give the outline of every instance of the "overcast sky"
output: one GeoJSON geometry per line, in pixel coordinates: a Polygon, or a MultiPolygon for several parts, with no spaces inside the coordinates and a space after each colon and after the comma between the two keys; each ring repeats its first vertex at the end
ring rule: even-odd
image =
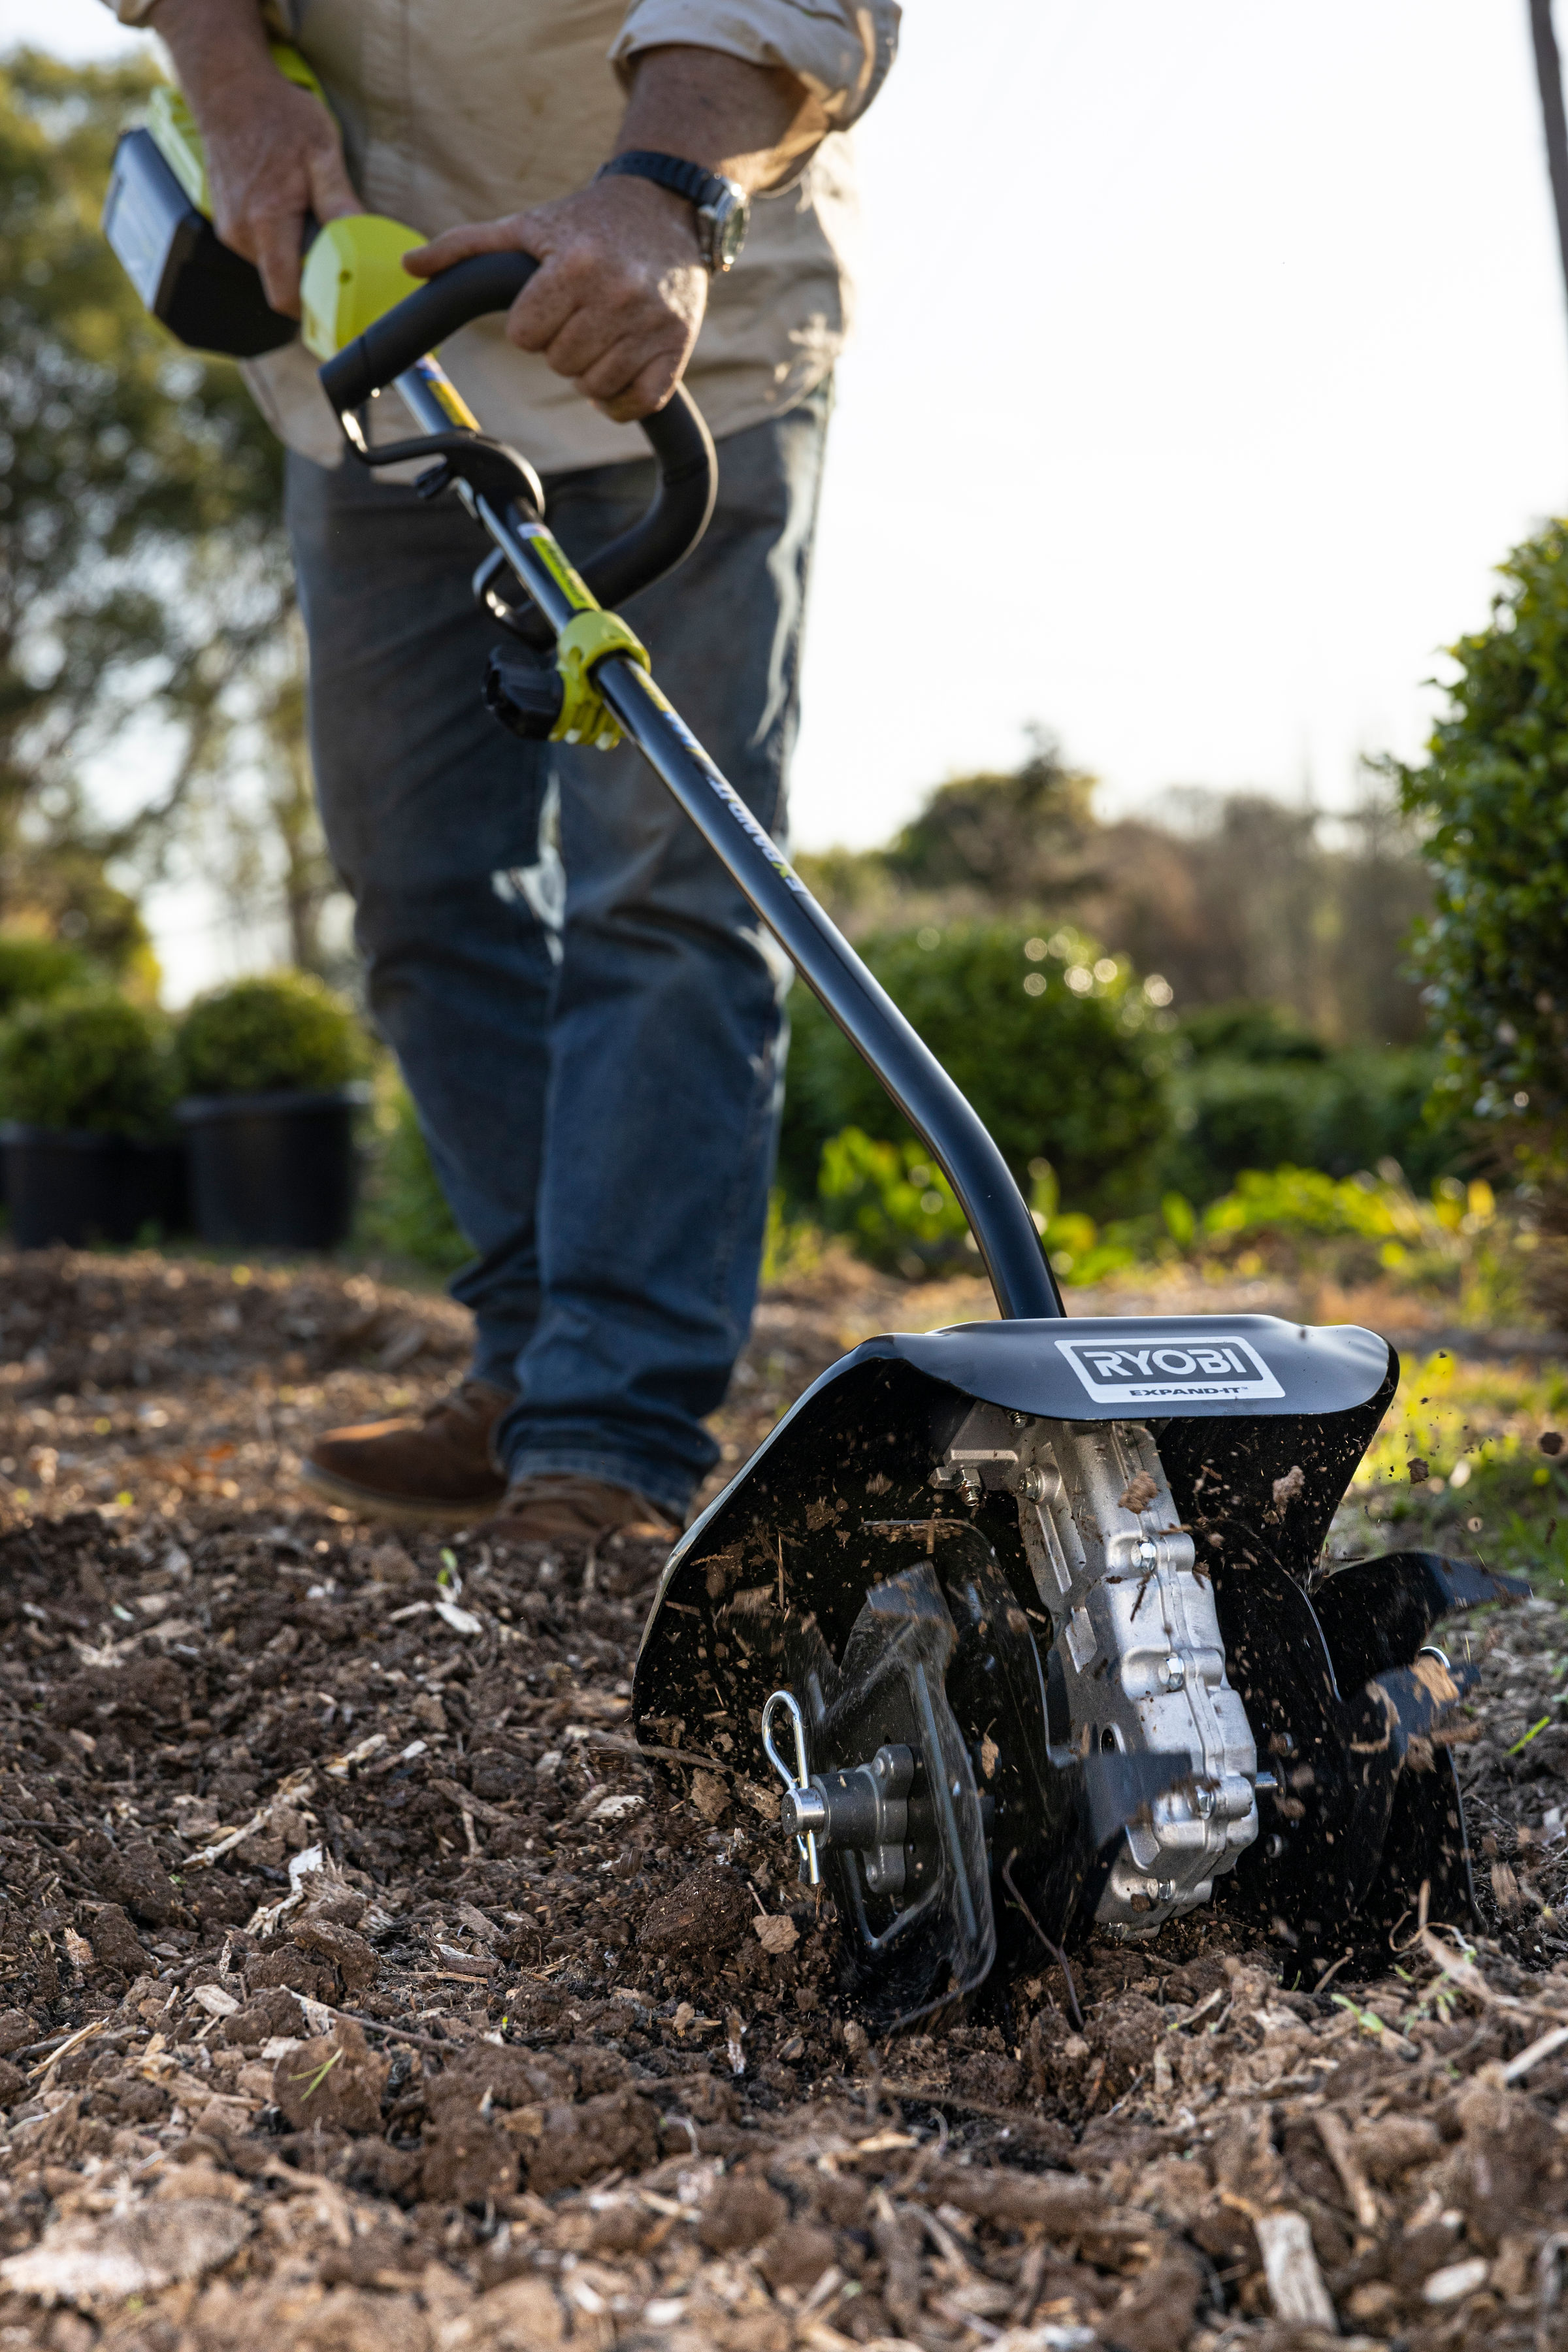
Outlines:
{"type": "MultiPolygon", "coordinates": [[[[1568,345],[1523,0],[988,0],[984,7],[921,0],[906,15],[903,57],[860,135],[865,212],[858,335],[842,369],[819,543],[795,796],[797,844],[881,839],[945,773],[1017,760],[1027,722],[1042,722],[1104,781],[1104,809],[1151,803],[1172,784],[1251,785],[1343,804],[1363,750],[1415,750],[1429,721],[1440,646],[1485,618],[1494,562],[1563,499],[1568,465],[1568,345]]],[[[118,37],[95,0],[0,0],[0,38],[32,36],[76,54],[118,37]]]]}

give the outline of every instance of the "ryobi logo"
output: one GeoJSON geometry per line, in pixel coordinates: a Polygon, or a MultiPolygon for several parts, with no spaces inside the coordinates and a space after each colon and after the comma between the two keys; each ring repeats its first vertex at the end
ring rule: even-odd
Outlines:
{"type": "Polygon", "coordinates": [[[1191,1335],[1132,1335],[1128,1340],[1056,1341],[1087,1392],[1099,1402],[1139,1405],[1283,1398],[1284,1391],[1253,1346],[1238,1334],[1206,1329],[1191,1335]]]}

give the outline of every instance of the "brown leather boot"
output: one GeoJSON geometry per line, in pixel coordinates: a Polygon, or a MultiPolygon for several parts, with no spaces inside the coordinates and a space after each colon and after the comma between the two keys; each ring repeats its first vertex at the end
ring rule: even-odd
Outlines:
{"type": "Polygon", "coordinates": [[[614,1532],[671,1542],[680,1530],[675,1521],[637,1491],[574,1473],[542,1473],[521,1476],[510,1486],[499,1513],[488,1524],[487,1534],[500,1541],[590,1542],[614,1532]]]}
{"type": "Polygon", "coordinates": [[[367,1518],[457,1525],[489,1518],[507,1493],[507,1482],[490,1460],[489,1439],[497,1421],[514,1401],[508,1391],[471,1378],[418,1419],[398,1418],[329,1431],[317,1439],[300,1464],[300,1478],[313,1492],[367,1518]]]}

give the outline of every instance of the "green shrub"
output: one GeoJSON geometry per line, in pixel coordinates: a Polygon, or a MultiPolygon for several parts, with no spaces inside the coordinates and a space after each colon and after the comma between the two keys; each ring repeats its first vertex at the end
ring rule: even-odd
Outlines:
{"type": "Polygon", "coordinates": [[[105,1132],[146,1141],[166,1134],[176,1086],[166,1025],[161,1016],[116,995],[84,993],[23,1006],[0,1026],[0,1118],[48,1129],[105,1132]]]}
{"type": "Polygon", "coordinates": [[[1161,1168],[1164,1184],[1202,1204],[1226,1191],[1241,1171],[1300,1161],[1310,1157],[1307,1138],[1316,1088],[1292,1066],[1261,1066],[1224,1058],[1183,1066],[1173,1084],[1179,1142],[1167,1152],[1161,1168]]]}
{"type": "Polygon", "coordinates": [[[182,1089],[188,1096],[223,1096],[291,1089],[320,1090],[334,1088],[365,1074],[370,1059],[366,1039],[351,1009],[319,981],[302,972],[282,972],[226,985],[195,1000],[181,1023],[176,1042],[182,1089]]]}
{"type": "Polygon", "coordinates": [[[1406,1189],[1380,1180],[1338,1180],[1316,1169],[1284,1165],[1269,1171],[1251,1170],[1242,1173],[1233,1192],[1208,1205],[1202,1226],[1206,1236],[1258,1233],[1264,1230],[1382,1240],[1393,1236],[1417,1237],[1419,1212],[1406,1189]]]}
{"type": "Polygon", "coordinates": [[[66,992],[83,990],[89,984],[91,974],[86,959],[78,949],[62,940],[16,933],[0,933],[0,1017],[8,1013],[23,1003],[46,1001],[66,992]]]}
{"type": "Polygon", "coordinates": [[[360,1213],[360,1239],[368,1246],[412,1261],[444,1276],[454,1272],[475,1255],[456,1224],[439,1185],[412,1098],[399,1080],[378,1089],[375,1157],[360,1213]]]}
{"type": "Polygon", "coordinates": [[[1452,1118],[1434,1123],[1426,1109],[1438,1061],[1435,1051],[1419,1048],[1362,1048],[1310,1058],[1247,1061],[1225,1055],[1181,1064],[1172,1082],[1177,1135],[1161,1164],[1165,1185],[1201,1204],[1226,1192],[1245,1171],[1292,1166],[1316,1168],[1338,1179],[1393,1160],[1420,1188],[1466,1165],[1466,1140],[1460,1123],[1452,1118]]]}
{"type": "Polygon", "coordinates": [[[1436,882],[1436,911],[1417,930],[1415,956],[1447,1057],[1439,1096],[1458,1111],[1531,1137],[1560,1167],[1568,1161],[1568,980],[1564,951],[1564,909],[1568,905],[1568,523],[1556,520],[1499,567],[1506,585],[1495,599],[1491,625],[1449,648],[1459,671],[1421,768],[1393,765],[1405,812],[1426,830],[1424,850],[1436,882]]]}
{"type": "Polygon", "coordinates": [[[879,1141],[850,1127],[824,1144],[817,1190],[819,1213],[827,1229],[849,1235],[860,1254],[875,1264],[913,1277],[959,1263],[966,1248],[973,1254],[966,1220],[946,1180],[920,1143],[879,1141]]]}
{"type": "MultiPolygon", "coordinates": [[[[1154,1010],[1124,961],[1104,958],[1080,934],[1064,929],[1044,939],[1026,925],[994,921],[884,936],[861,945],[867,963],[981,1115],[1025,1191],[1041,1162],[1051,1164],[1068,1205],[1100,1212],[1152,1199],[1155,1163],[1171,1130],[1163,1080],[1168,1057],[1154,1010]]],[[[780,1157],[782,1180],[793,1200],[815,1202],[826,1144],[850,1128],[871,1139],[919,1146],[879,1081],[803,986],[790,1000],[794,1026],[780,1157]]]]}
{"type": "Polygon", "coordinates": [[[1178,1025],[1178,1037],[1199,1058],[1223,1057],[1233,1062],[1261,1065],[1321,1063],[1328,1051],[1321,1040],[1272,1003],[1244,1001],[1226,1004],[1197,1008],[1183,1014],[1178,1025]]]}

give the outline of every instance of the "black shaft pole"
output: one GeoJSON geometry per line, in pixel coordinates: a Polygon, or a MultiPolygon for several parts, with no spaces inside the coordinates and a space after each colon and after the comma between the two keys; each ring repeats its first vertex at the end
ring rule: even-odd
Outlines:
{"type": "MultiPolygon", "coordinates": [[[[946,1175],[970,1226],[1003,1318],[1061,1319],[1066,1310],[1031,1214],[996,1145],[973,1107],[794,873],[782,854],[644,670],[630,659],[611,656],[595,666],[595,682],[605,702],[710,846],[828,1013],[867,1061],[946,1175]]],[[[459,484],[459,493],[556,633],[572,619],[575,607],[523,523],[494,509],[486,498],[459,484]]],[[[397,378],[399,390],[418,424],[436,432],[449,421],[418,372],[397,378]]]]}
{"type": "Polygon", "coordinates": [[[611,656],[598,665],[594,675],[602,698],[712,848],[833,1019],[866,1059],[947,1176],[971,1227],[1004,1318],[1060,1318],[1064,1308],[1032,1217],[996,1145],[970,1103],[791,870],[775,845],[639,667],[626,658],[611,656]]]}
{"type": "Polygon", "coordinates": [[[1560,55],[1553,25],[1552,0],[1530,0],[1530,12],[1550,176],[1555,214],[1565,293],[1568,297],[1568,120],[1565,116],[1560,55]]]}

